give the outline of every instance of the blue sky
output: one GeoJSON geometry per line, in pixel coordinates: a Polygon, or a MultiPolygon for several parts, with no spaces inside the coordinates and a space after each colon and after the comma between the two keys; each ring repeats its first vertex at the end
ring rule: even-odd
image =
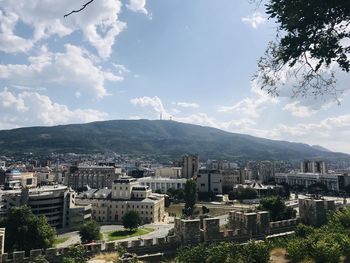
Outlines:
{"type": "Polygon", "coordinates": [[[350,123],[348,85],[349,75],[339,73],[338,87],[346,91],[340,97],[342,105],[338,106],[334,98],[329,96],[318,98],[292,98],[287,95],[276,98],[267,95],[252,78],[257,68],[257,59],[264,54],[268,41],[275,39],[276,25],[266,19],[263,8],[244,0],[190,0],[96,0],[81,12],[63,19],[63,14],[80,7],[85,1],[55,0],[0,0],[0,130],[26,126],[49,125],[86,122],[113,119],[158,119],[161,113],[163,118],[220,128],[232,132],[245,133],[262,137],[322,145],[332,150],[350,153],[349,131],[350,123]]]}

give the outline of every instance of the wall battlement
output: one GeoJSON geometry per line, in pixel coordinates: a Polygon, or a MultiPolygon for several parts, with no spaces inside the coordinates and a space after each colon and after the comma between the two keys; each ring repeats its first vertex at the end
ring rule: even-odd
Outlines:
{"type": "MultiPolygon", "coordinates": [[[[130,252],[141,255],[161,252],[173,250],[182,245],[189,245],[201,243],[213,243],[223,241],[245,242],[252,238],[257,239],[264,239],[267,235],[272,234],[281,233],[294,230],[298,222],[298,219],[293,219],[275,222],[270,222],[270,218],[269,213],[264,211],[247,213],[236,211],[229,212],[229,224],[232,228],[220,230],[220,218],[204,218],[188,220],[176,218],[174,224],[174,235],[165,237],[139,239],[130,241],[115,241],[89,244],[83,245],[86,248],[87,254],[91,256],[103,252],[114,252],[118,246],[126,248],[130,252]]],[[[31,250],[27,256],[24,251],[18,251],[11,253],[5,253],[1,255],[1,263],[28,263],[39,255],[43,255],[51,263],[57,263],[61,262],[62,258],[68,254],[69,247],[51,248],[44,250],[41,249],[31,250]]]]}

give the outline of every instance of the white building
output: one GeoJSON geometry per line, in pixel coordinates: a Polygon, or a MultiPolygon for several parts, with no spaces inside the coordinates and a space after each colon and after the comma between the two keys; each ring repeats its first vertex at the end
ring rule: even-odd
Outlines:
{"type": "Polygon", "coordinates": [[[219,194],[223,193],[222,192],[222,176],[221,171],[217,170],[200,169],[198,172],[197,179],[197,188],[199,192],[213,192],[219,194]]]}
{"type": "Polygon", "coordinates": [[[179,178],[175,179],[169,178],[159,177],[155,176],[157,177],[149,177],[139,178],[138,181],[141,185],[148,186],[152,191],[156,191],[159,190],[163,193],[165,193],[171,188],[176,190],[177,189],[184,189],[187,179],[185,178],[179,178]]]}
{"type": "Polygon", "coordinates": [[[350,177],[346,174],[333,174],[311,173],[299,173],[294,172],[290,173],[279,173],[275,174],[275,181],[277,184],[286,183],[290,185],[298,185],[302,186],[306,188],[316,183],[322,183],[327,186],[327,189],[333,191],[339,191],[350,183],[350,177]]]}
{"type": "Polygon", "coordinates": [[[138,212],[143,219],[144,224],[145,223],[163,222],[165,218],[164,201],[164,195],[153,194],[151,190],[146,186],[142,186],[137,182],[135,178],[127,177],[123,177],[114,181],[111,189],[91,189],[78,195],[77,200],[78,204],[92,204],[92,215],[93,219],[99,222],[110,223],[121,223],[125,213],[132,210],[138,212]]]}
{"type": "Polygon", "coordinates": [[[181,178],[182,171],[182,167],[164,167],[162,168],[157,168],[155,171],[155,176],[159,177],[172,178],[181,178]]]}
{"type": "Polygon", "coordinates": [[[37,185],[37,178],[33,172],[21,172],[20,170],[16,169],[10,169],[12,170],[7,170],[5,174],[5,188],[8,189],[19,189],[22,187],[36,187],[37,185]]]}

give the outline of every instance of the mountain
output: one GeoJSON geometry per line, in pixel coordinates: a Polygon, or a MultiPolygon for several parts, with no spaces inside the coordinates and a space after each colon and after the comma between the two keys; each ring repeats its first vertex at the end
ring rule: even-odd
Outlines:
{"type": "Polygon", "coordinates": [[[64,125],[49,127],[31,127],[0,131],[0,155],[18,154],[22,153],[49,154],[53,152],[66,153],[70,152],[83,153],[114,151],[118,153],[141,154],[155,156],[162,158],[178,158],[185,153],[198,153],[202,159],[210,158],[215,159],[225,159],[234,160],[238,159],[277,160],[298,160],[306,158],[350,159],[348,154],[329,152],[314,148],[306,144],[283,141],[265,139],[242,134],[232,133],[213,128],[171,121],[151,120],[113,120],[80,124],[64,125]]]}
{"type": "Polygon", "coordinates": [[[312,148],[322,151],[330,152],[332,151],[328,149],[319,145],[313,145],[310,147],[314,147],[312,148]]]}

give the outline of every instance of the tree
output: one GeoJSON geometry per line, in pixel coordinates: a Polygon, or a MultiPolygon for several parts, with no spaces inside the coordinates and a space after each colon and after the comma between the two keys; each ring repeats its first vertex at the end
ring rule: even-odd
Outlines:
{"type": "Polygon", "coordinates": [[[197,191],[197,186],[195,181],[191,180],[187,180],[185,186],[185,197],[184,195],[185,203],[184,214],[189,216],[193,214],[195,203],[196,203],[198,198],[197,191]]]}
{"type": "Polygon", "coordinates": [[[350,52],[350,46],[348,41],[350,37],[350,31],[347,29],[350,24],[350,6],[348,0],[327,1],[311,0],[269,0],[266,5],[266,13],[269,15],[269,19],[274,19],[278,25],[278,30],[275,42],[270,42],[264,56],[258,62],[258,72],[255,77],[260,80],[261,86],[266,89],[269,93],[277,95],[280,93],[279,86],[285,78],[295,77],[294,90],[294,96],[331,94],[337,96],[337,90],[335,86],[335,77],[333,65],[337,66],[342,71],[349,72],[350,68],[350,62],[348,56],[350,52]]]}
{"type": "Polygon", "coordinates": [[[245,245],[243,246],[242,255],[243,259],[242,257],[244,263],[265,263],[269,262],[269,255],[270,249],[267,243],[268,242],[260,242],[250,241],[245,245]]]}
{"type": "Polygon", "coordinates": [[[293,218],[295,218],[296,214],[296,212],[294,209],[290,207],[286,207],[286,206],[283,201],[279,196],[270,196],[264,198],[260,200],[260,204],[258,208],[262,210],[266,210],[270,212],[270,216],[272,221],[278,221],[293,218]]]}
{"type": "Polygon", "coordinates": [[[87,263],[89,258],[87,255],[87,251],[85,247],[84,246],[80,244],[75,244],[77,245],[70,246],[67,254],[63,259],[63,263],[87,263]]]}
{"type": "Polygon", "coordinates": [[[49,248],[53,245],[56,233],[55,229],[50,226],[47,222],[46,217],[42,216],[37,216],[33,214],[30,207],[26,206],[21,206],[19,207],[15,207],[11,209],[7,218],[1,223],[2,227],[6,227],[5,238],[5,249],[7,252],[11,252],[15,250],[20,251],[29,251],[33,249],[49,248]]]}
{"type": "Polygon", "coordinates": [[[229,199],[233,200],[235,199],[239,200],[250,199],[256,199],[258,196],[257,192],[255,189],[249,188],[239,188],[241,189],[236,189],[236,190],[229,193],[229,199]]]}
{"type": "Polygon", "coordinates": [[[122,219],[124,228],[128,229],[131,231],[139,227],[142,223],[142,219],[140,215],[137,211],[131,210],[124,214],[123,218],[122,219]]]}
{"type": "Polygon", "coordinates": [[[96,240],[99,240],[100,236],[100,228],[99,224],[95,221],[93,220],[89,220],[81,225],[79,228],[79,233],[81,240],[82,243],[89,243],[96,240]]]}
{"type": "Polygon", "coordinates": [[[49,263],[48,259],[47,261],[46,258],[42,255],[40,255],[34,258],[34,259],[29,261],[29,263],[49,263]]]}

